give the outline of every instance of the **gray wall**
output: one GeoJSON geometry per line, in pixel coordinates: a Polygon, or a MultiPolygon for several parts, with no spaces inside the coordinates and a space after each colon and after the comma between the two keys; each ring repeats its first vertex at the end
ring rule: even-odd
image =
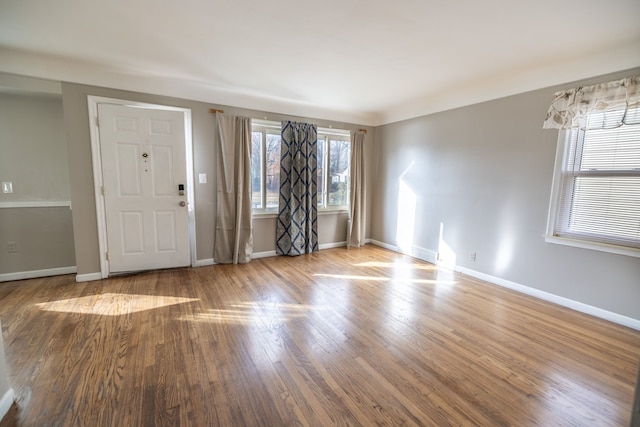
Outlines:
{"type": "Polygon", "coordinates": [[[64,134],[62,102],[60,95],[29,92],[21,89],[8,93],[0,93],[0,172],[0,180],[13,182],[13,193],[8,194],[0,193],[0,274],[64,267],[75,266],[71,212],[68,206],[46,207],[47,202],[69,203],[70,199],[66,145],[64,134]],[[16,242],[18,252],[7,253],[7,242],[16,242]],[[34,207],[23,207],[29,203],[34,207]]]}
{"type": "MultiPolygon", "coordinates": [[[[578,85],[573,83],[560,87],[553,87],[387,125],[376,129],[376,176],[371,237],[391,245],[397,245],[398,222],[405,224],[413,217],[413,246],[438,252],[440,226],[443,226],[445,242],[456,255],[456,263],[463,267],[640,320],[640,259],[631,257],[546,243],[543,238],[546,228],[558,133],[554,130],[542,130],[542,123],[555,91],[578,85]],[[405,193],[415,196],[415,212],[406,212],[411,205],[399,200],[401,182],[405,193]],[[470,251],[478,253],[476,262],[469,261],[470,251]]],[[[620,78],[640,72],[633,70],[581,82],[585,84],[620,78]]]]}
{"type": "MultiPolygon", "coordinates": [[[[68,146],[68,158],[73,210],[73,224],[78,274],[92,274],[100,271],[96,210],[94,192],[87,96],[90,95],[186,108],[192,110],[192,124],[195,184],[195,211],[197,260],[212,259],[216,207],[215,202],[215,173],[214,118],[208,109],[213,108],[224,109],[225,113],[278,121],[285,119],[309,121],[320,126],[354,130],[362,127],[356,125],[275,114],[187,100],[63,82],[62,91],[66,137],[68,146]],[[199,184],[197,179],[198,173],[206,173],[209,181],[205,184],[199,184]]],[[[323,244],[345,241],[347,216],[343,214],[321,216],[319,223],[319,241],[323,244]]],[[[254,252],[275,251],[275,220],[271,218],[254,219],[254,252]]],[[[367,144],[371,147],[374,137],[373,129],[368,128],[367,144]]],[[[373,151],[368,149],[368,165],[371,172],[373,164],[373,151]]],[[[367,178],[371,182],[372,176],[370,171],[367,178]]]]}
{"type": "Polygon", "coordinates": [[[29,208],[0,208],[0,240],[3,252],[0,258],[0,274],[35,271],[76,266],[72,224],[72,217],[69,207],[31,207],[29,208]],[[7,242],[16,242],[17,252],[13,253],[7,253],[7,242]]]}
{"type": "Polygon", "coordinates": [[[0,165],[0,178],[4,181],[13,181],[14,194],[0,194],[0,202],[28,201],[70,201],[66,143],[64,135],[62,102],[60,96],[31,94],[0,94],[0,165]],[[25,162],[29,162],[29,167],[25,167],[25,162]]]}

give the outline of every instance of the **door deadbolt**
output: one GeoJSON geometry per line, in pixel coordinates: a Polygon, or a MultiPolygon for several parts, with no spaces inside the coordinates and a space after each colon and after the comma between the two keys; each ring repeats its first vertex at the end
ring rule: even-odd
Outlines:
{"type": "Polygon", "coordinates": [[[180,201],[179,204],[180,207],[182,207],[186,206],[186,202],[184,201],[180,201]]]}
{"type": "Polygon", "coordinates": [[[142,154],[143,159],[144,158],[147,158],[149,156],[148,153],[147,154],[146,152],[142,154]]]}

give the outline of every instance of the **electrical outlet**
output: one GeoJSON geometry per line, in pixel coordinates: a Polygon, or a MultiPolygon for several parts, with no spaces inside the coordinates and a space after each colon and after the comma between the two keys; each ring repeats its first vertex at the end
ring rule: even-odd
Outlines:
{"type": "Polygon", "coordinates": [[[2,192],[6,194],[7,193],[13,193],[13,189],[12,182],[2,182],[2,192]]]}
{"type": "Polygon", "coordinates": [[[475,262],[476,260],[476,252],[469,252],[469,260],[475,262]]]}
{"type": "Polygon", "coordinates": [[[16,253],[18,252],[17,243],[14,241],[11,241],[7,242],[7,252],[10,253],[16,253]]]}

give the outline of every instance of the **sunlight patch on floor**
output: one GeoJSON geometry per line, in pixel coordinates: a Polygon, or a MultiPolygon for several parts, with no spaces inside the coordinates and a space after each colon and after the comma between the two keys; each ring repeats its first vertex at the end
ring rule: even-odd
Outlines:
{"type": "Polygon", "coordinates": [[[434,265],[426,265],[410,263],[400,262],[387,262],[370,261],[354,264],[354,266],[363,267],[391,268],[402,268],[418,270],[436,270],[438,267],[434,265]]]}
{"type": "Polygon", "coordinates": [[[449,281],[426,279],[419,279],[408,277],[396,277],[374,276],[346,275],[317,273],[313,275],[316,277],[323,277],[347,280],[379,281],[384,282],[407,282],[421,284],[456,284],[458,281],[449,281]]]}
{"type": "Polygon", "coordinates": [[[117,316],[165,307],[177,304],[181,304],[199,300],[200,299],[150,295],[145,295],[105,293],[101,294],[35,304],[35,306],[45,311],[113,316],[117,316]]]}
{"type": "Polygon", "coordinates": [[[280,323],[299,318],[307,317],[309,313],[324,310],[325,306],[315,305],[272,302],[243,302],[229,305],[229,308],[215,309],[210,309],[200,313],[182,316],[179,320],[198,322],[205,322],[223,324],[243,324],[241,325],[280,323]]]}

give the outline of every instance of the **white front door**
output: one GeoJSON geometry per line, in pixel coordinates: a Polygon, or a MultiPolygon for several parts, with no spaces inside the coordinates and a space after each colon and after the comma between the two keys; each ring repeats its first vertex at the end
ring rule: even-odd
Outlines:
{"type": "Polygon", "coordinates": [[[184,113],[179,111],[159,110],[100,103],[98,109],[100,142],[102,165],[109,272],[125,272],[185,266],[190,264],[189,232],[187,196],[184,113]]]}

